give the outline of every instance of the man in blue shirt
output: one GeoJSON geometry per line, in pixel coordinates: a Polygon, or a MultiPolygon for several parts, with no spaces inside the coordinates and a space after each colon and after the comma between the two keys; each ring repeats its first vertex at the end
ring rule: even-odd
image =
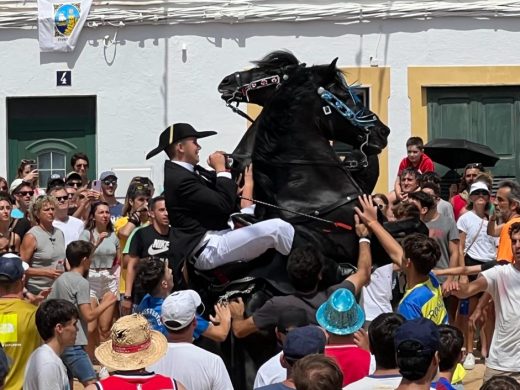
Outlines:
{"type": "Polygon", "coordinates": [[[409,320],[422,317],[430,319],[436,324],[446,324],[448,320],[447,312],[443,300],[441,286],[439,282],[431,271],[435,267],[440,256],[440,251],[439,246],[435,240],[422,234],[415,233],[406,237],[403,241],[404,253],[403,266],[407,281],[406,290],[405,294],[398,307],[398,312],[409,320]]]}

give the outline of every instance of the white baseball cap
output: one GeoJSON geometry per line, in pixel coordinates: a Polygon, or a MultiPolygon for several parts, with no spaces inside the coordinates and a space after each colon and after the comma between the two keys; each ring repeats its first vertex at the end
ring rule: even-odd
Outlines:
{"type": "Polygon", "coordinates": [[[183,329],[191,323],[197,314],[203,314],[204,308],[200,296],[195,290],[182,290],[181,291],[177,291],[169,295],[163,302],[161,310],[161,319],[166,328],[174,331],[183,329]],[[175,321],[178,325],[176,327],[166,323],[175,321]],[[197,309],[201,306],[201,310],[197,309]]]}

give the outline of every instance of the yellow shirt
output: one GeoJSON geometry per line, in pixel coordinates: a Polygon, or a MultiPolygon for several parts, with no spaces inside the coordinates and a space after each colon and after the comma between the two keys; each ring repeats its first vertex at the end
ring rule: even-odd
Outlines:
{"type": "Polygon", "coordinates": [[[37,307],[20,299],[14,298],[0,298],[0,340],[9,359],[12,364],[5,380],[5,390],[19,390],[23,387],[25,367],[28,360],[33,351],[41,345],[41,339],[37,330],[35,322],[35,315],[37,307]]]}

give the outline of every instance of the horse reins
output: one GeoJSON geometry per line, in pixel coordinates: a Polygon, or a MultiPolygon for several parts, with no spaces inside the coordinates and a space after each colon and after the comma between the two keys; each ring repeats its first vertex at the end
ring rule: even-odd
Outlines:
{"type": "MultiPolygon", "coordinates": [[[[364,138],[358,150],[362,153],[363,157],[360,163],[362,167],[368,167],[368,159],[367,155],[363,150],[369,142],[370,129],[377,120],[375,114],[370,115],[370,118],[361,115],[365,112],[362,110],[355,112],[344,102],[331,92],[323,87],[319,87],[317,91],[318,95],[329,105],[323,107],[324,115],[330,115],[331,113],[330,106],[351,123],[355,127],[361,130],[363,134],[359,136],[364,138]]],[[[349,92],[354,102],[356,101],[348,85],[342,80],[344,85],[349,92]]]]}
{"type": "MultiPolygon", "coordinates": [[[[299,216],[318,221],[324,223],[332,225],[338,228],[351,231],[353,229],[352,226],[342,222],[336,222],[308,214],[289,209],[276,205],[258,200],[242,196],[239,196],[239,198],[258,204],[272,208],[282,211],[288,212],[299,216]]],[[[349,199],[347,202],[351,200],[349,199]]]]}

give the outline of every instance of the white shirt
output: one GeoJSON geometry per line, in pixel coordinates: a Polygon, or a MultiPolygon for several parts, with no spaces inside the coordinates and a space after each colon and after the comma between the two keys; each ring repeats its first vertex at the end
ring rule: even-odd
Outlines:
{"type": "Polygon", "coordinates": [[[489,356],[486,360],[486,366],[496,370],[515,372],[520,372],[520,333],[517,326],[520,322],[520,272],[511,264],[498,266],[481,273],[488,283],[488,287],[486,291],[490,293],[493,298],[496,316],[495,319],[495,329],[493,334],[489,356]]]}
{"type": "Polygon", "coordinates": [[[378,268],[371,274],[370,283],[362,288],[362,306],[366,315],[366,321],[373,321],[379,314],[393,312],[391,304],[392,294],[392,286],[393,264],[389,264],[378,268]]]}
{"type": "MultiPolygon", "coordinates": [[[[174,163],[183,167],[191,172],[194,172],[194,166],[191,164],[186,162],[174,160],[170,160],[174,163]]],[[[225,177],[231,179],[232,179],[232,176],[230,172],[220,172],[215,175],[218,177],[225,177]]]]}
{"type": "Polygon", "coordinates": [[[54,220],[52,224],[54,227],[59,229],[63,232],[65,240],[65,246],[67,246],[70,242],[78,240],[80,235],[83,231],[85,229],[85,225],[83,221],[75,217],[69,216],[67,222],[63,222],[57,219],[54,220]]]}
{"type": "Polygon", "coordinates": [[[355,382],[354,382],[344,387],[343,390],[392,390],[398,387],[402,379],[402,375],[384,375],[376,376],[370,375],[360,380],[355,382]]]}
{"type": "Polygon", "coordinates": [[[229,375],[221,358],[217,355],[196,346],[190,343],[181,342],[179,343],[169,343],[166,355],[160,360],[148,368],[148,370],[177,380],[183,384],[187,389],[200,390],[232,390],[233,388],[229,375]]]}
{"type": "Polygon", "coordinates": [[[253,389],[254,389],[271,384],[282,382],[286,379],[287,375],[287,370],[281,366],[280,359],[282,352],[280,352],[271,358],[262,365],[259,369],[255,378],[253,389]]]}
{"type": "Polygon", "coordinates": [[[469,211],[461,215],[457,222],[457,228],[466,234],[465,245],[464,249],[470,257],[476,260],[487,261],[496,260],[496,254],[497,238],[491,236],[487,234],[488,221],[481,218],[472,211],[469,211]]]}
{"type": "Polygon", "coordinates": [[[66,368],[62,361],[59,357],[47,344],[43,344],[32,353],[28,361],[26,366],[23,390],[70,390],[66,368]]]}

